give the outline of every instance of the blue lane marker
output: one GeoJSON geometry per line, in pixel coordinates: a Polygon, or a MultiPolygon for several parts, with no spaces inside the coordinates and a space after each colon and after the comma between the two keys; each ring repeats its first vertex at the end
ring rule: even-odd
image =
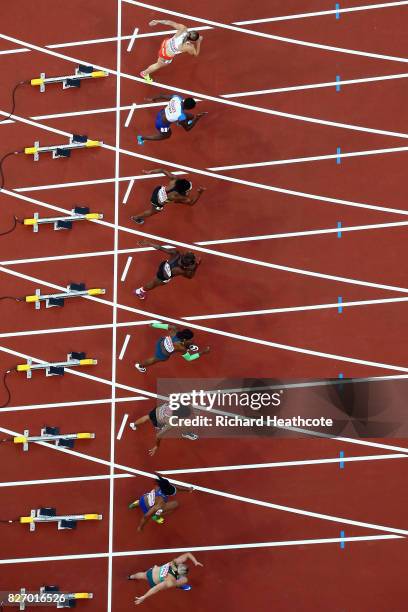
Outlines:
{"type": "Polygon", "coordinates": [[[340,548],[343,549],[345,548],[345,543],[343,539],[345,538],[345,532],[343,531],[340,532],[340,537],[342,540],[340,543],[340,548]]]}
{"type": "Polygon", "coordinates": [[[341,222],[337,222],[337,226],[338,230],[337,235],[338,238],[341,238],[342,236],[341,228],[342,226],[341,222]]]}
{"type": "Polygon", "coordinates": [[[341,81],[340,75],[336,75],[336,92],[340,92],[341,90],[340,80],[341,81]]]}
{"type": "Polygon", "coordinates": [[[342,298],[340,295],[338,298],[338,313],[341,314],[343,310],[342,302],[342,298]]]}
{"type": "Polygon", "coordinates": [[[344,469],[344,461],[342,461],[343,458],[344,460],[344,451],[340,451],[339,455],[341,460],[340,463],[339,462],[340,468],[340,469],[344,469]]]}
{"type": "Polygon", "coordinates": [[[337,147],[337,154],[336,163],[339,164],[341,163],[341,156],[340,158],[341,152],[341,148],[339,147],[337,147]]]}
{"type": "Polygon", "coordinates": [[[340,17],[340,4],[338,3],[337,2],[335,6],[336,10],[336,19],[339,19],[340,17]]]}

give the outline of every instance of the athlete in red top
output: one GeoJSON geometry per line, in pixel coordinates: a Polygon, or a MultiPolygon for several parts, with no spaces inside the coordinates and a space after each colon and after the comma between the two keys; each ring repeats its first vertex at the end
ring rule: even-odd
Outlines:
{"type": "Polygon", "coordinates": [[[150,26],[161,24],[169,26],[175,29],[176,33],[170,38],[163,40],[159,50],[157,61],[139,74],[150,84],[153,80],[150,75],[164,66],[171,64],[176,54],[187,53],[193,56],[198,56],[200,52],[201,44],[203,37],[199,35],[197,31],[192,30],[188,31],[187,27],[169,20],[154,20],[149,23],[150,26]]]}

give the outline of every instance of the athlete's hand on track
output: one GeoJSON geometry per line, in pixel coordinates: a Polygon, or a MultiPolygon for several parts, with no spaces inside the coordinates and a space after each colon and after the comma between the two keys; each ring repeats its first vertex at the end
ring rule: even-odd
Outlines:
{"type": "Polygon", "coordinates": [[[198,192],[202,193],[202,192],[206,191],[206,188],[201,186],[199,187],[198,188],[198,192]]]}
{"type": "Polygon", "coordinates": [[[148,450],[150,456],[154,456],[157,450],[157,446],[154,447],[148,450]]]}
{"type": "Polygon", "coordinates": [[[195,116],[199,118],[200,117],[202,117],[208,115],[208,112],[203,112],[199,113],[195,116]]]}
{"type": "Polygon", "coordinates": [[[145,97],[144,100],[148,102],[153,102],[153,99],[151,98],[145,97]]]}
{"type": "Polygon", "coordinates": [[[134,603],[136,604],[134,605],[138,605],[142,603],[143,603],[144,599],[144,597],[135,597],[134,603]]]}
{"type": "Polygon", "coordinates": [[[203,567],[203,564],[197,561],[195,562],[195,566],[198,566],[203,567]]]}
{"type": "Polygon", "coordinates": [[[154,26],[158,24],[158,21],[157,20],[153,20],[149,22],[149,26],[154,26]]]}

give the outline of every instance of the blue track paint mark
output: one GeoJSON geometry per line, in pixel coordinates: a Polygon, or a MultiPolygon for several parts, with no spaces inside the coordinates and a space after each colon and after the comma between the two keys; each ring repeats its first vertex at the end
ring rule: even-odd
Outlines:
{"type": "Polygon", "coordinates": [[[344,378],[344,374],[343,373],[339,373],[338,377],[339,379],[343,379],[344,378]]]}
{"type": "Polygon", "coordinates": [[[345,548],[345,544],[344,540],[345,536],[345,532],[343,531],[340,532],[340,537],[342,541],[340,543],[340,548],[343,549],[345,548]]]}
{"type": "Polygon", "coordinates": [[[338,238],[341,238],[342,236],[341,228],[342,226],[341,222],[337,222],[337,226],[338,230],[337,235],[338,238]]]}
{"type": "Polygon", "coordinates": [[[340,469],[344,469],[344,460],[343,462],[344,456],[344,451],[340,451],[339,455],[341,460],[339,464],[340,465],[340,469]]]}
{"type": "MultiPolygon", "coordinates": [[[[344,379],[344,375],[343,373],[339,373],[338,376],[339,380],[343,380],[344,379]]],[[[338,387],[339,391],[342,392],[343,390],[343,384],[339,384],[338,387]]]]}
{"type": "Polygon", "coordinates": [[[342,305],[343,301],[341,296],[339,296],[338,299],[338,313],[341,314],[343,310],[343,306],[342,305]]]}
{"type": "Polygon", "coordinates": [[[340,82],[341,80],[340,75],[336,75],[336,92],[340,92],[341,90],[341,86],[340,82]]]}
{"type": "Polygon", "coordinates": [[[340,4],[338,3],[337,2],[335,6],[336,10],[336,19],[339,19],[340,17],[340,4]]]}
{"type": "Polygon", "coordinates": [[[336,163],[339,164],[341,163],[341,148],[339,147],[337,147],[337,152],[336,163]]]}

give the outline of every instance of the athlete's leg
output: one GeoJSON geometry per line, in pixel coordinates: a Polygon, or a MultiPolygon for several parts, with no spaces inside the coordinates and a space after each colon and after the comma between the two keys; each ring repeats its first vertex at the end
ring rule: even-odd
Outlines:
{"type": "Polygon", "coordinates": [[[149,75],[168,65],[169,62],[164,61],[163,59],[159,57],[155,63],[150,65],[149,67],[144,70],[143,70],[141,74],[145,75],[149,75]]]}
{"type": "Polygon", "coordinates": [[[179,503],[176,501],[169,501],[171,502],[166,502],[162,512],[161,514],[163,515],[168,514],[174,511],[179,507],[179,503]]]}
{"type": "Polygon", "coordinates": [[[143,223],[145,219],[149,217],[159,213],[160,211],[156,210],[152,205],[150,208],[137,215],[133,216],[130,217],[132,221],[133,221],[139,224],[143,223]]]}
{"type": "Polygon", "coordinates": [[[129,575],[128,578],[130,580],[147,580],[147,572],[137,572],[137,573],[129,575]]]}

